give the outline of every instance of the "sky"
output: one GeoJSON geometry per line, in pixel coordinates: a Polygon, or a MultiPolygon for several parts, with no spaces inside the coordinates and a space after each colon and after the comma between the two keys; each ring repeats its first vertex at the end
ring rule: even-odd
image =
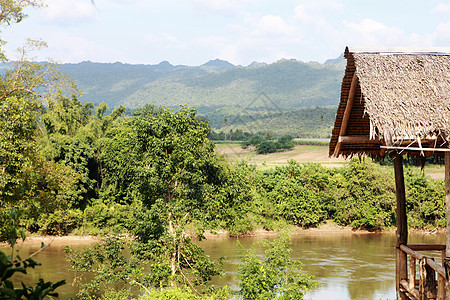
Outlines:
{"type": "Polygon", "coordinates": [[[116,62],[135,64],[157,64],[162,61],[168,61],[173,64],[196,66],[216,58],[245,66],[255,61],[271,63],[283,58],[319,62],[338,57],[347,46],[378,46],[429,47],[450,46],[450,2],[426,0],[223,0],[43,0],[48,7],[27,9],[28,18],[19,23],[1,27],[1,38],[8,42],[3,48],[11,60],[16,57],[15,49],[21,47],[28,38],[41,39],[49,46],[31,54],[37,61],[51,59],[61,63],[75,63],[86,61],[111,63],[116,62]]]}

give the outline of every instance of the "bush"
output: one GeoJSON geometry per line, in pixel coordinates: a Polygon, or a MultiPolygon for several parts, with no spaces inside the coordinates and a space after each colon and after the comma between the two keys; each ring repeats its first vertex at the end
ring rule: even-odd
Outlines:
{"type": "Polygon", "coordinates": [[[213,292],[211,295],[202,295],[196,294],[191,290],[184,286],[180,286],[182,287],[169,288],[161,290],[153,290],[148,294],[139,298],[139,300],[199,300],[203,299],[208,300],[225,300],[230,298],[230,291],[226,288],[222,288],[213,292]]]}
{"type": "Polygon", "coordinates": [[[442,227],[446,226],[444,182],[440,180],[434,180],[422,172],[424,171],[414,171],[418,168],[412,168],[405,171],[406,198],[406,202],[408,214],[408,223],[411,227],[420,228],[429,228],[442,227]]]}
{"type": "Polygon", "coordinates": [[[355,157],[342,171],[342,178],[344,181],[337,183],[339,191],[336,201],[336,211],[334,215],[334,219],[338,224],[346,226],[350,225],[354,228],[362,228],[372,230],[378,229],[395,224],[395,186],[392,171],[378,166],[369,160],[361,161],[355,157]]]}
{"type": "Polygon", "coordinates": [[[277,151],[277,146],[276,142],[270,141],[265,141],[257,145],[256,146],[256,150],[258,154],[264,154],[273,153],[277,151]]]}
{"type": "Polygon", "coordinates": [[[77,209],[69,209],[67,210],[57,210],[49,214],[45,214],[39,218],[38,222],[39,232],[50,235],[65,235],[72,232],[76,228],[81,224],[82,218],[82,212],[77,209]]]}
{"type": "Polygon", "coordinates": [[[317,284],[312,277],[302,272],[301,267],[301,261],[290,259],[290,237],[286,234],[281,234],[273,242],[267,241],[265,243],[266,248],[265,253],[265,257],[261,259],[256,253],[255,249],[244,250],[245,255],[239,265],[238,276],[240,280],[239,287],[239,298],[255,300],[260,299],[302,299],[308,290],[317,284]]]}

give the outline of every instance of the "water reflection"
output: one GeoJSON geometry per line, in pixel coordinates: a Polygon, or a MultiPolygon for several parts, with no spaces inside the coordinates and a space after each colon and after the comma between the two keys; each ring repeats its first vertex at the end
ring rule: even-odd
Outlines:
{"type": "MultiPolygon", "coordinates": [[[[322,233],[303,235],[296,235],[292,236],[293,248],[292,256],[301,260],[303,264],[303,268],[307,273],[315,276],[320,282],[319,287],[307,293],[307,298],[318,299],[395,299],[395,234],[360,234],[338,233],[322,233]]],[[[221,256],[226,258],[224,267],[227,272],[226,278],[215,278],[213,283],[219,285],[230,285],[236,289],[237,283],[234,277],[239,260],[240,250],[236,245],[236,239],[227,239],[212,239],[202,242],[202,247],[215,259],[221,256]]],[[[413,235],[409,238],[411,243],[445,243],[445,235],[413,235]]],[[[256,237],[240,238],[239,241],[245,248],[249,248],[254,243],[261,239],[256,237]]],[[[263,246],[257,246],[259,253],[263,253],[263,246]]],[[[440,254],[434,253],[437,258],[440,254]]]]}
{"type": "MultiPolygon", "coordinates": [[[[293,257],[302,260],[304,271],[316,277],[320,282],[320,286],[309,292],[307,297],[313,299],[342,299],[395,299],[395,253],[394,249],[395,241],[395,234],[366,234],[330,233],[326,234],[317,232],[313,234],[303,235],[294,235],[292,239],[293,257]]],[[[214,259],[225,256],[224,267],[227,276],[214,278],[213,284],[220,286],[227,285],[237,290],[237,283],[235,276],[241,253],[241,249],[237,242],[241,243],[244,248],[249,248],[255,244],[260,254],[264,251],[262,244],[255,243],[262,239],[257,237],[233,238],[210,238],[200,243],[203,249],[214,259]]],[[[76,294],[77,290],[76,286],[71,286],[74,276],[73,272],[69,272],[69,265],[65,262],[63,250],[65,243],[55,243],[34,257],[44,265],[31,271],[29,276],[17,276],[18,281],[26,279],[29,284],[37,282],[39,277],[54,282],[64,278],[68,281],[66,285],[57,289],[63,298],[67,298],[76,294]]],[[[445,243],[445,235],[410,235],[409,242],[421,244],[445,243]]],[[[39,244],[21,248],[21,253],[24,257],[39,248],[39,244]]],[[[75,249],[85,248],[87,244],[71,245],[75,249]]],[[[274,237],[265,237],[269,240],[274,237]]],[[[439,254],[434,253],[437,258],[439,254]]]]}

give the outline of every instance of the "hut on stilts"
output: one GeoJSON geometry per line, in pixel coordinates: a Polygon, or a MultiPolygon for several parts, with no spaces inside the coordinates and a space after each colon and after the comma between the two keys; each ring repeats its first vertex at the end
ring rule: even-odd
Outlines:
{"type": "Polygon", "coordinates": [[[377,157],[389,156],[393,159],[395,175],[397,207],[396,256],[396,284],[397,299],[450,299],[450,134],[450,48],[414,49],[395,48],[375,49],[353,48],[345,48],[347,63],[341,89],[341,98],[331,139],[329,151],[330,156],[340,156],[369,155],[377,157]],[[421,158],[436,156],[445,157],[445,194],[447,218],[447,234],[446,245],[418,245],[408,244],[408,232],[405,201],[405,188],[403,170],[403,158],[404,154],[421,158]],[[419,252],[424,251],[441,251],[442,261],[435,261],[419,252]]]}

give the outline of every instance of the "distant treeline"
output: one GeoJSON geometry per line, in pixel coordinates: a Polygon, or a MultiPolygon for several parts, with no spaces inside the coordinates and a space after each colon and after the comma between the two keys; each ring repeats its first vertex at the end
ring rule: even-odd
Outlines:
{"type": "Polygon", "coordinates": [[[336,111],[336,107],[318,107],[301,109],[287,112],[251,111],[242,111],[242,109],[229,107],[205,114],[205,119],[210,122],[211,129],[210,138],[214,140],[245,140],[254,135],[265,135],[267,139],[271,139],[280,137],[284,135],[290,135],[294,138],[329,138],[333,127],[336,111]]]}

